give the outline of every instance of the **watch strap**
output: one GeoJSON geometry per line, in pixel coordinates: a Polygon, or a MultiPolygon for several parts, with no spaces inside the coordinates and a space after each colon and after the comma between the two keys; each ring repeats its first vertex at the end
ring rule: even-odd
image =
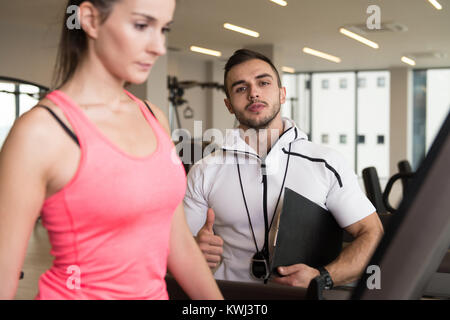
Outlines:
{"type": "Polygon", "coordinates": [[[334,284],[332,279],[328,271],[323,267],[319,267],[316,269],[320,272],[320,276],[325,282],[325,289],[328,290],[332,289],[334,284]]]}

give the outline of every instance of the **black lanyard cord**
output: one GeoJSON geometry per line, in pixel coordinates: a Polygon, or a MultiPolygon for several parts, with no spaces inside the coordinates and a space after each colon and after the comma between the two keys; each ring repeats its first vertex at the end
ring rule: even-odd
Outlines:
{"type": "Polygon", "coordinates": [[[257,252],[259,252],[259,250],[257,244],[256,239],[252,225],[251,219],[249,213],[249,212],[247,204],[243,187],[240,171],[239,160],[238,160],[236,152],[235,151],[235,156],[237,167],[240,185],[246,210],[250,226],[251,229],[254,242],[257,252]]]}
{"type": "Polygon", "coordinates": [[[272,219],[269,228],[269,230],[272,226],[276,211],[280,200],[283,189],[285,182],[288,170],[289,162],[290,159],[291,143],[289,145],[289,153],[287,158],[287,162],[286,166],[283,180],[281,189],[280,190],[278,198],[276,204],[274,212],[274,214],[272,217],[272,219]]]}
{"type": "MultiPolygon", "coordinates": [[[[265,227],[265,240],[263,249],[263,253],[266,258],[268,258],[268,242],[269,231],[272,225],[281,196],[284,186],[289,166],[290,152],[288,154],[286,167],[281,188],[279,194],[274,211],[270,225],[270,227],[268,223],[267,204],[267,176],[265,170],[265,163],[262,164],[263,172],[263,182],[264,186],[263,197],[264,197],[263,202],[264,215],[265,227]]],[[[257,252],[259,252],[254,231],[251,220],[247,203],[243,187],[239,163],[236,151],[234,154],[235,156],[237,167],[240,185],[243,198],[251,230],[253,238],[257,252]]],[[[289,144],[289,152],[291,149],[291,144],[289,144]]]]}

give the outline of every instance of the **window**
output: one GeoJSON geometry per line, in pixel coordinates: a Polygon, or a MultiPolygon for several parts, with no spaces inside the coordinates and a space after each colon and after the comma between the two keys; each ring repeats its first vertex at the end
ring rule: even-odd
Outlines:
{"type": "Polygon", "coordinates": [[[5,139],[8,134],[10,129],[15,121],[16,113],[15,98],[14,94],[8,92],[14,92],[16,86],[12,83],[0,82],[0,147],[2,146],[5,139]]]}
{"type": "Polygon", "coordinates": [[[311,82],[309,74],[283,74],[282,78],[282,82],[286,89],[286,101],[281,110],[282,117],[287,117],[295,121],[298,127],[310,137],[311,136],[310,127],[311,110],[310,101],[310,92],[311,82]]]}
{"type": "MultiPolygon", "coordinates": [[[[389,146],[390,87],[390,71],[379,70],[381,71],[327,72],[296,74],[295,94],[296,100],[290,100],[291,96],[287,100],[284,106],[291,110],[292,117],[302,130],[307,133],[312,142],[326,145],[342,154],[348,163],[360,177],[364,167],[376,166],[380,179],[389,177],[389,146]],[[359,91],[360,87],[365,88],[359,91]]],[[[289,88],[294,87],[294,82],[290,80],[289,88]]]]}
{"type": "Polygon", "coordinates": [[[358,136],[357,140],[358,144],[364,144],[365,142],[365,135],[358,135],[358,136]]]}
{"type": "Polygon", "coordinates": [[[374,84],[369,86],[362,90],[358,90],[357,95],[358,106],[357,107],[357,134],[361,136],[361,141],[356,145],[357,159],[356,167],[359,175],[361,175],[363,169],[371,166],[375,167],[380,178],[388,178],[390,173],[389,156],[389,135],[390,129],[389,125],[390,117],[390,88],[389,81],[390,79],[388,71],[366,71],[357,73],[359,77],[365,79],[366,84],[374,84]],[[384,87],[379,87],[380,81],[384,81],[384,87]],[[383,139],[383,143],[379,142],[383,139]]]}
{"type": "Polygon", "coordinates": [[[293,111],[295,108],[295,102],[297,95],[297,90],[296,86],[297,78],[295,74],[284,74],[282,77],[282,81],[283,85],[286,89],[286,101],[284,105],[282,106],[281,113],[283,117],[287,117],[288,118],[293,119],[293,111]]]}
{"type": "Polygon", "coordinates": [[[41,86],[30,84],[24,81],[13,79],[0,77],[0,149],[3,144],[16,118],[23,114],[36,104],[39,100],[40,93],[44,92],[48,89],[41,86]]]}
{"type": "Polygon", "coordinates": [[[366,86],[366,79],[364,78],[358,78],[358,88],[365,88],[366,86]]]}
{"type": "Polygon", "coordinates": [[[435,69],[431,70],[427,70],[426,103],[426,130],[425,134],[426,138],[426,150],[428,150],[432,144],[437,133],[450,110],[450,69],[435,69]]]}
{"type": "Polygon", "coordinates": [[[439,68],[439,69],[418,70],[414,71],[413,84],[414,82],[413,131],[413,151],[412,166],[414,171],[418,167],[428,151],[434,140],[434,139],[450,110],[450,92],[448,89],[450,86],[450,69],[439,68]]]}
{"type": "Polygon", "coordinates": [[[355,72],[330,72],[328,73],[312,73],[312,80],[312,142],[319,143],[324,143],[321,139],[322,134],[329,134],[327,145],[342,154],[353,169],[355,165],[355,89],[355,72]],[[329,90],[324,90],[320,87],[324,80],[328,80],[330,84],[329,90]],[[346,81],[347,89],[343,90],[339,88],[339,85],[331,85],[333,83],[338,84],[346,81]],[[345,135],[346,142],[341,144],[340,135],[345,135]]]}

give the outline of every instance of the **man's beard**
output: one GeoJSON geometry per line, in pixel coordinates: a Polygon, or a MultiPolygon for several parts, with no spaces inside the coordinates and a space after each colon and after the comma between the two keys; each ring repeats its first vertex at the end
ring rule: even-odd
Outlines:
{"type": "MultiPolygon", "coordinates": [[[[235,115],[240,124],[246,127],[258,130],[262,129],[266,129],[270,124],[276,117],[280,111],[281,107],[281,102],[274,104],[273,108],[271,108],[272,112],[262,119],[258,119],[246,118],[245,115],[247,108],[255,102],[251,102],[250,104],[246,106],[245,110],[241,112],[236,112],[235,110],[235,115]]],[[[266,105],[265,109],[266,108],[270,108],[268,103],[262,101],[258,101],[258,103],[262,103],[266,105]]]]}

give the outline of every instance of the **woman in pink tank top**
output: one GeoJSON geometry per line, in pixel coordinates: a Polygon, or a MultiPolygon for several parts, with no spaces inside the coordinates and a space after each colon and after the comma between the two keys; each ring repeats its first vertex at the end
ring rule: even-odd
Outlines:
{"type": "Polygon", "coordinates": [[[186,181],[185,172],[172,144],[167,120],[161,110],[153,105],[145,104],[124,89],[125,83],[143,84],[158,57],[165,54],[165,35],[173,16],[175,0],[98,0],[82,1],[70,0],[68,4],[59,48],[56,88],[34,108],[18,119],[11,130],[0,153],[0,299],[14,298],[27,246],[35,221],[39,215],[48,232],[54,258],[53,265],[40,278],[37,299],[169,299],[164,278],[168,269],[189,296],[198,299],[218,299],[222,297],[209,268],[187,226],[182,205],[186,181]]]}

